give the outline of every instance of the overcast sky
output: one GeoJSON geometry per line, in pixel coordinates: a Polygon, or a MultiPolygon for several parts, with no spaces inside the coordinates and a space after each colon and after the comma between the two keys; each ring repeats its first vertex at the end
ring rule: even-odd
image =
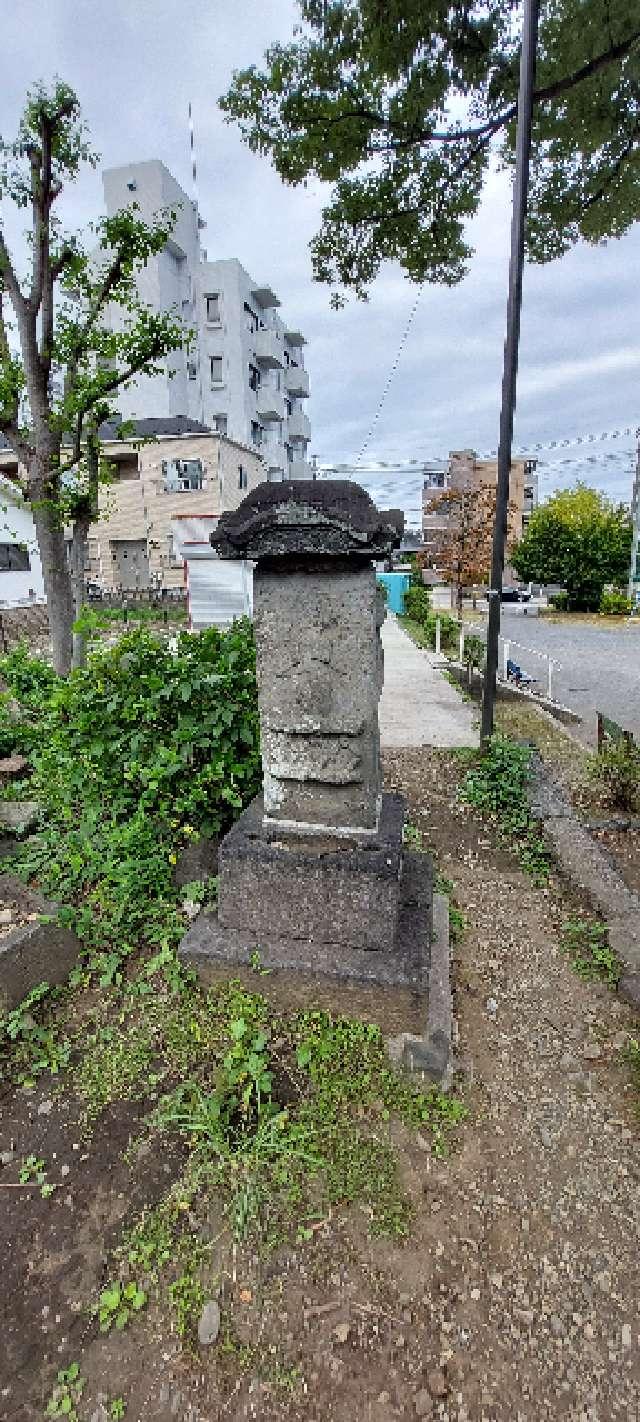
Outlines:
{"type": "MultiPolygon", "coordinates": [[[[323,196],[319,187],[293,190],[283,186],[266,160],[248,152],[217,110],[217,98],[228,86],[234,69],[260,60],[269,41],[289,39],[296,8],[292,0],[137,0],[25,0],[13,6],[4,0],[0,133],[12,138],[28,85],[57,74],[76,88],[103,166],[159,157],[189,191],[190,183],[187,106],[193,103],[201,210],[208,225],[203,239],[210,258],[237,256],[258,281],[269,281],[280,295],[287,320],[305,331],[311,384],[312,451],[324,462],[356,459],[368,435],[417,290],[391,265],[379,278],[366,305],[351,299],[345,311],[330,311],[328,289],[312,283],[308,243],[317,227],[323,196]]],[[[559,262],[525,271],[516,443],[525,445],[640,424],[640,225],[628,237],[598,248],[579,247],[559,262]]],[[[467,279],[456,289],[425,287],[394,379],[366,451],[366,459],[386,461],[434,458],[464,446],[487,452],[496,446],[506,302],[509,191],[505,176],[494,177],[471,235],[477,250],[467,279]]],[[[630,498],[633,438],[541,454],[541,495],[572,482],[578,473],[618,498],[630,498]]],[[[100,169],[87,172],[64,206],[68,225],[83,225],[102,210],[100,169]]],[[[383,497],[413,509],[417,495],[415,480],[372,482],[383,497]]]]}

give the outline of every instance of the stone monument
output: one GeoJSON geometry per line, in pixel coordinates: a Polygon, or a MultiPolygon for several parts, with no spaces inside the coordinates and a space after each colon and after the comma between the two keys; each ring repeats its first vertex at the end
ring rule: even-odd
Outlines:
{"type": "Polygon", "coordinates": [[[234,512],[223,515],[211,540],[222,557],[254,561],[254,616],[264,787],[219,845],[219,908],[201,913],[182,942],[182,957],[200,970],[215,964],[248,964],[257,951],[263,966],[330,979],[402,987],[420,995],[426,988],[431,910],[431,865],[426,856],[407,853],[403,846],[404,805],[400,796],[382,792],[378,716],[384,666],[379,632],[385,614],[372,560],[385,558],[400,541],[404,520],[400,511],[379,512],[365,491],[350,481],[291,481],[259,485],[234,512]]]}

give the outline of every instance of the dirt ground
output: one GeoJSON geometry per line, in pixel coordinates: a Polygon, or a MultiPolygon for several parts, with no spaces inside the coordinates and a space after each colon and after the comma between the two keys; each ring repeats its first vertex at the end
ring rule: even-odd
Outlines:
{"type": "Polygon", "coordinates": [[[58,1370],[77,1360],[87,1385],[77,1407],[78,1422],[106,1422],[112,1400],[123,1397],[127,1422],[241,1422],[392,1422],[396,1419],[436,1418],[443,1422],[531,1422],[546,1418],[590,1422],[640,1418],[640,1191],[640,1130],[623,1047],[637,1029],[627,1008],[602,986],[580,982],[558,950],[559,927],[571,909],[559,885],[535,889],[488,829],[456,801],[456,763],[445,752],[399,751],[386,755],[387,787],[405,791],[412,819],[436,850],[438,870],[451,881],[467,927],[455,949],[454,982],[462,1075],[455,1086],[470,1110],[450,1158],[436,1161],[422,1136],[390,1124],[415,1216],[408,1240],[371,1239],[359,1209],[324,1220],[311,1240],[263,1257],[220,1240],[220,1301],[222,1325],[218,1343],[189,1355],[153,1303],[122,1332],[101,1336],[87,1305],[111,1276],[110,1252],[143,1206],[151,1206],[180,1168],[180,1155],[139,1153],[131,1164],[122,1157],[147,1103],[120,1103],[86,1137],[78,1126],[78,1104],[49,1076],[34,1090],[6,1091],[0,1101],[0,1250],[4,1263],[0,1321],[0,1418],[20,1422],[41,1419],[58,1370]],[[30,1153],[46,1160],[55,1192],[44,1200],[38,1187],[18,1185],[18,1166],[30,1153]]]}

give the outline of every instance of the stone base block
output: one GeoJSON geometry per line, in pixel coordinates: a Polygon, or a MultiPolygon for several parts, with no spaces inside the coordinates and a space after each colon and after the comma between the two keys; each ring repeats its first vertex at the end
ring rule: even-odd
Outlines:
{"type": "MultiPolygon", "coordinates": [[[[404,856],[396,916],[377,926],[380,941],[386,926],[387,941],[377,949],[336,941],[281,933],[279,918],[274,931],[252,932],[249,927],[237,928],[224,926],[217,911],[203,911],[189,928],[179,950],[182,963],[196,969],[204,981],[211,981],[215,971],[223,968],[228,972],[242,965],[249,967],[253,960],[261,969],[306,975],[311,985],[311,1001],[314,983],[350,984],[364,987],[406,990],[422,1006],[419,1016],[422,1021],[429,978],[429,948],[432,901],[432,868],[430,859],[425,855],[408,853],[404,856]]],[[[262,991],[262,981],[259,977],[255,980],[262,991]]]]}
{"type": "Polygon", "coordinates": [[[221,843],[219,855],[219,896],[218,921],[221,928],[253,943],[290,940],[314,945],[314,958],[326,944],[328,956],[332,945],[341,945],[347,950],[388,950],[396,935],[403,861],[402,831],[405,804],[399,795],[383,795],[378,835],[358,842],[319,837],[298,839],[273,827],[263,826],[261,797],[254,800],[221,843]]]}

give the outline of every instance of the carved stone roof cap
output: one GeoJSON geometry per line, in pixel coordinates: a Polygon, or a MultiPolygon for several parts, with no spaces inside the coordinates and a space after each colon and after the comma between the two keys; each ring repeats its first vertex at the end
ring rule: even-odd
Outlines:
{"type": "Polygon", "coordinates": [[[223,558],[261,560],[330,557],[359,557],[365,560],[383,557],[401,542],[405,518],[401,510],[379,510],[363,488],[349,480],[307,481],[296,480],[261,484],[251,491],[236,510],[223,514],[210,541],[223,558]]]}

